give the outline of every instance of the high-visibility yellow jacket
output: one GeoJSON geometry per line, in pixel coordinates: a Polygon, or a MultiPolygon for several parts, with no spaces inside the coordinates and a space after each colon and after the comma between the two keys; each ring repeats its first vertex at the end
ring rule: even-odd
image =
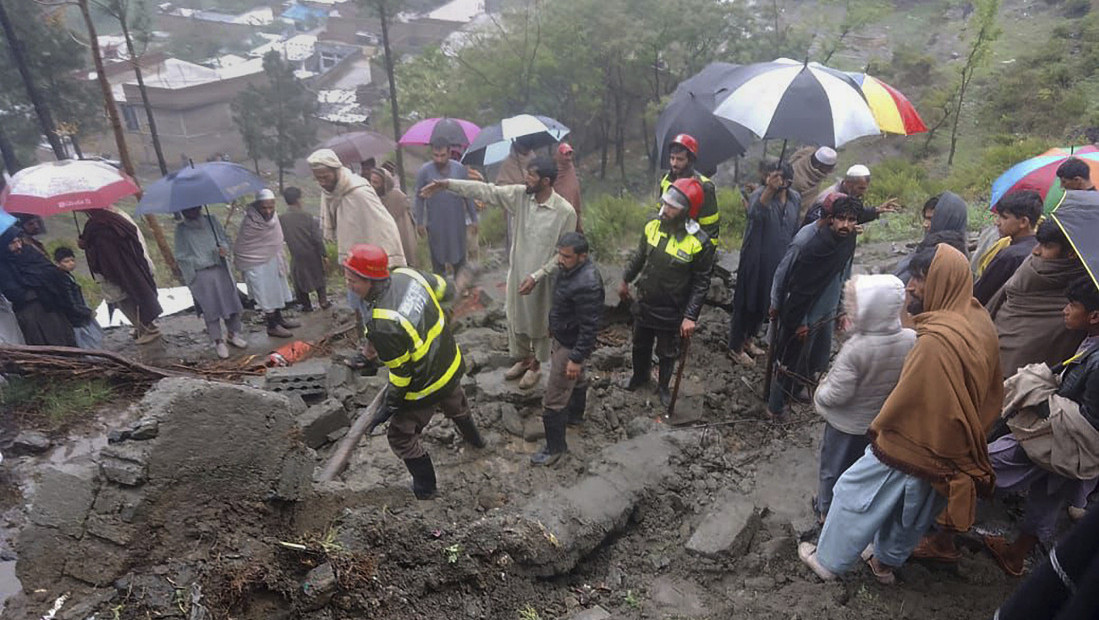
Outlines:
{"type": "MultiPolygon", "coordinates": [[[[704,200],[699,212],[697,222],[709,238],[712,244],[716,246],[719,235],[720,227],[719,220],[720,218],[716,196],[716,187],[710,179],[694,170],[693,175],[702,185],[704,192],[704,200]]],[[[664,194],[674,181],[670,172],[665,174],[660,183],[660,195],[664,194]]]]}
{"type": "Polygon", "coordinates": [[[364,318],[364,334],[374,346],[382,363],[388,368],[389,378],[387,405],[395,409],[428,406],[438,401],[458,385],[464,373],[462,357],[440,304],[453,296],[452,288],[441,276],[409,268],[393,269],[388,284],[380,284],[376,294],[372,294],[364,318]]]}

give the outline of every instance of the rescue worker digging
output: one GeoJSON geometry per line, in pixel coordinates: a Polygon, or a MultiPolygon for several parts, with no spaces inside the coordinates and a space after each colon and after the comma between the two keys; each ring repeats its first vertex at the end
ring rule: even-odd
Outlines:
{"type": "Polygon", "coordinates": [[[663,203],[658,217],[646,225],[638,248],[627,264],[619,290],[619,296],[624,300],[630,297],[629,284],[636,279],[639,298],[633,308],[635,317],[632,354],[633,374],[625,388],[632,391],[649,382],[654,342],[659,363],[658,392],[662,403],[667,407],[671,400],[669,385],[681,338],[689,338],[693,333],[709,286],[715,251],[708,235],[702,231],[696,220],[704,201],[702,184],[695,178],[677,179],[662,196],[663,203]]]}
{"type": "Polygon", "coordinates": [[[461,353],[446,322],[440,302],[452,299],[454,287],[439,275],[403,267],[389,271],[387,254],[380,247],[362,244],[352,247],[343,265],[348,290],[364,301],[364,335],[376,350],[378,358],[390,371],[385,401],[377,410],[367,428],[367,434],[389,419],[387,438],[392,451],[403,460],[413,479],[412,489],[418,500],[433,499],[436,493],[436,475],[431,459],[423,447],[421,433],[430,421],[437,405],[452,420],[466,442],[481,449],[486,445],[470,414],[467,397],[460,384],[464,371],[461,353]]]}
{"type": "Polygon", "coordinates": [[[697,179],[701,185],[704,195],[702,203],[695,220],[708,236],[713,246],[717,244],[720,226],[715,186],[711,180],[694,169],[699,153],[699,144],[695,138],[687,134],[678,134],[673,138],[669,147],[669,171],[661,180],[659,190],[662,197],[677,179],[697,179]]]}

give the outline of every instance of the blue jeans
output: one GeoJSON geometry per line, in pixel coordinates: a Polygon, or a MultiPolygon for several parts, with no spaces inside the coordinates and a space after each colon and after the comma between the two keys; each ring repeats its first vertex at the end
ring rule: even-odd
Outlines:
{"type": "Polygon", "coordinates": [[[903,564],[947,503],[946,499],[936,493],[928,482],[886,466],[877,459],[868,446],[864,455],[841,476],[834,486],[832,502],[818,542],[817,557],[823,567],[835,574],[847,573],[860,559],[860,554],[872,540],[875,544],[874,554],[878,561],[888,566],[897,567],[903,564]]]}

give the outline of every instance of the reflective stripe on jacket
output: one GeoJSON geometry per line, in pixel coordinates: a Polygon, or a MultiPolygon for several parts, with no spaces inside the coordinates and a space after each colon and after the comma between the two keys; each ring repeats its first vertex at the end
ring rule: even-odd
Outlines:
{"type": "Polygon", "coordinates": [[[437,275],[408,268],[397,268],[392,271],[388,285],[369,306],[363,332],[377,351],[380,360],[389,370],[389,384],[388,404],[395,408],[430,405],[449,393],[452,386],[457,385],[464,373],[461,353],[447,324],[440,300],[445,300],[450,292],[445,280],[437,275]]]}
{"type": "Polygon", "coordinates": [[[623,277],[626,282],[632,282],[636,277],[639,294],[638,303],[642,324],[655,328],[677,329],[683,318],[697,320],[709,287],[715,249],[704,231],[690,234],[681,228],[671,234],[663,230],[659,219],[654,219],[647,224],[637,249],[627,264],[623,277]]]}
{"type": "MultiPolygon", "coordinates": [[[[717,246],[720,229],[719,221],[720,217],[716,196],[716,187],[709,178],[695,171],[693,175],[702,185],[704,192],[704,200],[699,212],[697,222],[709,237],[712,244],[717,246]]],[[[660,183],[660,193],[662,196],[673,183],[669,173],[665,174],[660,183]]]]}

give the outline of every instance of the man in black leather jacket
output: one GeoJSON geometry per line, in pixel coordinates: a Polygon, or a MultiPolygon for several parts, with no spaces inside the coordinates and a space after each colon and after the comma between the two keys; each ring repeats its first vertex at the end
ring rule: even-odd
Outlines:
{"type": "Polygon", "coordinates": [[[567,450],[566,437],[566,425],[578,425],[582,422],[586,403],[588,385],[583,366],[595,348],[597,333],[601,323],[605,294],[602,278],[595,264],[589,258],[589,245],[582,233],[567,232],[557,242],[557,261],[559,266],[549,316],[549,328],[551,335],[551,368],[543,400],[543,420],[547,444],[530,458],[533,465],[554,465],[567,450]]]}
{"type": "Polygon", "coordinates": [[[619,290],[620,298],[630,298],[629,283],[637,280],[638,299],[633,308],[635,318],[633,340],[633,374],[625,388],[632,391],[649,382],[654,342],[659,363],[658,394],[666,407],[670,401],[669,385],[681,338],[689,338],[693,333],[709,287],[715,252],[714,244],[691,216],[696,216],[703,200],[703,191],[696,178],[678,179],[662,196],[663,204],[658,217],[647,224],[641,237],[638,248],[627,264],[619,290]]]}

